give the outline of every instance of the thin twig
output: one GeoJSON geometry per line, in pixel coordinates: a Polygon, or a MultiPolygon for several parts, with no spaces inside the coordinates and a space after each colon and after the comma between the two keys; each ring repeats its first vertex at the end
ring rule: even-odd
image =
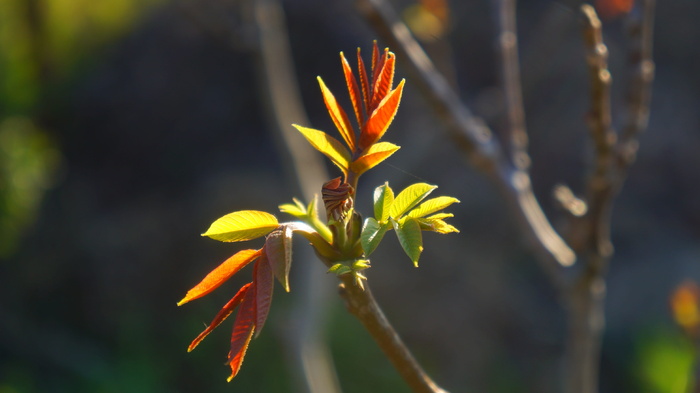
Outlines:
{"type": "Polygon", "coordinates": [[[357,286],[353,277],[349,274],[341,276],[340,294],[343,298],[350,313],[357,317],[366,329],[372,336],[399,373],[415,393],[448,393],[433,382],[414,358],[377,304],[372,294],[368,283],[364,283],[364,290],[357,286]]]}
{"type": "Polygon", "coordinates": [[[561,266],[571,266],[575,261],[575,255],[549,223],[534,195],[529,175],[525,170],[516,169],[504,159],[501,147],[486,124],[479,118],[474,116],[436,70],[429,59],[390,6],[383,0],[359,0],[360,10],[375,29],[390,45],[395,52],[406,59],[410,69],[414,74],[412,80],[423,93],[438,116],[446,125],[446,129],[456,144],[474,165],[492,178],[502,191],[508,203],[512,208],[544,269],[556,287],[561,286],[562,277],[561,266]]]}
{"type": "MultiPolygon", "coordinates": [[[[296,80],[283,11],[279,0],[254,0],[252,4],[258,35],[262,67],[261,81],[267,94],[268,109],[274,121],[272,127],[283,142],[281,150],[286,153],[287,161],[291,163],[287,169],[292,178],[296,178],[300,190],[307,202],[312,199],[329,176],[320,157],[299,134],[293,131],[292,123],[309,124],[304,109],[296,80]]],[[[300,369],[300,374],[304,375],[307,390],[312,393],[332,393],[341,391],[329,349],[323,342],[320,327],[324,312],[327,308],[327,294],[332,287],[313,264],[299,264],[303,271],[301,275],[303,281],[298,289],[302,292],[296,296],[294,308],[295,318],[301,322],[293,332],[289,339],[299,359],[294,362],[300,369]]],[[[314,258],[312,253],[300,249],[299,256],[306,260],[314,258]]]]}
{"type": "Polygon", "coordinates": [[[521,83],[518,49],[518,38],[516,24],[516,0],[493,0],[496,5],[500,30],[497,39],[497,45],[499,49],[501,60],[501,70],[508,125],[507,129],[511,159],[514,166],[519,169],[527,169],[530,164],[530,158],[527,153],[528,137],[526,130],[521,83]]]}
{"type": "Polygon", "coordinates": [[[648,124],[649,110],[651,99],[651,86],[654,78],[655,68],[652,56],[653,48],[653,28],[655,0],[640,0],[638,9],[629,15],[628,34],[631,44],[628,54],[628,60],[631,77],[626,96],[628,102],[627,107],[626,121],[621,133],[617,146],[618,158],[618,166],[622,169],[627,168],[634,162],[638,148],[638,137],[646,128],[648,124]]]}

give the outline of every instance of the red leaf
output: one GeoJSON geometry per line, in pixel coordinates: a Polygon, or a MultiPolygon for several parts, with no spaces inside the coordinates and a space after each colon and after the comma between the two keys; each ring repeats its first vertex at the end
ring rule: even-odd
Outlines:
{"type": "Polygon", "coordinates": [[[358,124],[361,127],[364,122],[364,115],[361,100],[362,100],[360,91],[357,82],[350,66],[343,53],[341,51],[340,55],[347,86],[349,94],[351,100],[358,124]]]}
{"type": "Polygon", "coordinates": [[[277,279],[287,292],[289,292],[289,280],[288,280],[292,257],[292,228],[286,225],[284,227],[271,233],[267,238],[264,246],[266,255],[272,271],[277,279]]]}
{"type": "MultiPolygon", "coordinates": [[[[357,55],[358,66],[360,82],[362,89],[365,110],[369,113],[370,101],[370,91],[369,82],[367,74],[365,65],[362,59],[361,54],[360,48],[358,48],[357,55]]],[[[362,128],[364,124],[359,127],[362,128]]]]}
{"type": "Polygon", "coordinates": [[[186,296],[177,304],[179,306],[195,299],[205,296],[217,288],[245,266],[260,256],[261,250],[242,250],[235,254],[213,270],[198,284],[187,292],[186,296]]]}
{"type": "Polygon", "coordinates": [[[231,346],[227,362],[230,366],[232,371],[228,379],[229,382],[236,376],[242,364],[247,349],[255,329],[256,307],[256,286],[254,281],[251,287],[247,292],[240,307],[235,319],[231,341],[231,346]]]}
{"type": "Polygon", "coordinates": [[[354,132],[351,126],[346,113],[338,103],[334,96],[327,87],[321,78],[317,77],[322,92],[323,98],[330,116],[342,137],[351,151],[355,151],[355,137],[354,132]]]}
{"type": "Polygon", "coordinates": [[[632,9],[634,5],[634,0],[596,0],[595,7],[597,11],[601,18],[608,20],[613,19],[623,14],[629,13],[632,9]]]}
{"type": "Polygon", "coordinates": [[[378,72],[378,76],[374,79],[370,111],[373,111],[386,96],[392,87],[395,67],[395,55],[386,48],[385,53],[384,60],[381,65],[381,70],[378,72]]]}
{"type": "Polygon", "coordinates": [[[264,253],[256,263],[254,270],[254,275],[256,294],[256,308],[255,337],[257,337],[260,333],[268,316],[272,300],[274,284],[273,275],[270,264],[264,253]]]}
{"type": "Polygon", "coordinates": [[[239,289],[238,293],[221,309],[207,328],[194,339],[188,348],[188,352],[192,351],[208,334],[225,320],[242,301],[252,283],[248,283],[239,289]]]}
{"type": "Polygon", "coordinates": [[[372,62],[371,66],[372,78],[372,83],[370,84],[374,85],[374,81],[375,81],[377,76],[377,72],[376,70],[381,67],[380,63],[384,60],[380,57],[379,49],[376,40],[373,43],[372,62]]]}
{"type": "Polygon", "coordinates": [[[381,101],[368,120],[366,126],[362,131],[359,147],[362,151],[367,148],[379,140],[384,134],[390,125],[394,118],[401,100],[402,92],[404,84],[404,80],[402,80],[397,87],[392,91],[381,101]]]}

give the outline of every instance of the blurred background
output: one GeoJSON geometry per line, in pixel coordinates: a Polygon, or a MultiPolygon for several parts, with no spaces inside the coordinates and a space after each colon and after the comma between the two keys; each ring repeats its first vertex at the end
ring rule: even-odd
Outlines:
{"type": "MultiPolygon", "coordinates": [[[[269,120],[255,26],[248,2],[231,0],[4,0],[0,2],[0,393],[65,392],[304,392],[297,356],[289,343],[302,316],[296,312],[306,272],[315,272],[330,284],[309,294],[324,299],[317,339],[328,344],[344,392],[407,392],[407,388],[356,320],[347,314],[321,264],[311,259],[295,259],[289,295],[278,286],[267,327],[252,343],[240,374],[228,385],[226,365],[231,322],[224,324],[189,355],[186,347],[251,273],[246,270],[208,297],[179,308],[175,303],[211,269],[236,251],[262,244],[223,244],[199,236],[214,219],[238,209],[270,210],[300,195],[269,120]]],[[[369,275],[377,299],[399,332],[438,383],[452,392],[558,392],[566,318],[552,288],[532,258],[496,188],[464,161],[408,78],[401,109],[385,139],[403,147],[388,163],[363,175],[358,192],[358,208],[369,211],[372,190],[387,179],[395,190],[422,180],[440,186],[440,193],[463,201],[450,209],[461,233],[444,236],[427,233],[420,269],[413,268],[393,236],[388,236],[374,256],[369,275]]],[[[695,355],[691,339],[674,322],[669,306],[670,295],[686,280],[700,280],[700,131],[699,4],[693,0],[658,1],[654,46],[656,70],[649,129],[641,138],[641,151],[615,207],[612,235],[617,252],[610,266],[601,370],[601,392],[685,392],[695,355]]],[[[518,24],[525,105],[535,190],[555,226],[562,220],[550,192],[560,182],[581,193],[589,154],[585,115],[589,101],[586,69],[575,0],[533,0],[519,3],[518,24]]],[[[452,1],[440,12],[428,12],[430,2],[393,1],[471,108],[497,131],[504,125],[495,43],[495,12],[490,0],[452,1]]],[[[347,106],[338,52],[352,53],[359,45],[368,53],[375,34],[350,1],[287,0],[283,3],[301,100],[313,127],[333,132],[315,78],[319,74],[347,106]]],[[[604,29],[613,79],[614,121],[622,120],[626,80],[624,17],[606,19],[604,29]]],[[[397,77],[408,76],[398,57],[397,77]]]]}

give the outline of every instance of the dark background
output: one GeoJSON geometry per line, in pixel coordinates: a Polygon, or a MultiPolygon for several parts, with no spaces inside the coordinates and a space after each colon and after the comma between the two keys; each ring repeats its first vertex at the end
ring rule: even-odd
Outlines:
{"type": "MultiPolygon", "coordinates": [[[[0,10],[0,392],[298,392],[301,388],[285,338],[296,319],[291,307],[300,278],[293,268],[290,295],[278,289],[264,334],[253,341],[239,376],[227,385],[228,321],[192,353],[186,353],[187,345],[250,274],[247,269],[207,298],[177,309],[176,302],[212,268],[239,249],[260,246],[218,243],[199,236],[216,217],[241,209],[274,211],[295,196],[295,182],[283,176],[283,161],[265,118],[254,37],[237,1],[2,0],[0,10]]],[[[450,208],[460,234],[426,234],[420,269],[413,268],[391,234],[375,254],[369,275],[376,297],[403,337],[440,385],[453,392],[558,392],[566,315],[523,241],[497,190],[460,157],[409,78],[400,111],[385,139],[403,147],[393,158],[361,178],[358,206],[368,212],[372,189],[388,179],[395,190],[420,180],[439,185],[441,195],[457,196],[463,203],[450,208]]],[[[658,1],[654,47],[657,67],[649,129],[641,138],[641,152],[615,207],[612,230],[616,252],[608,274],[607,322],[601,365],[602,392],[683,392],[694,353],[670,316],[667,302],[673,289],[686,279],[700,280],[700,191],[697,172],[700,167],[700,83],[697,71],[700,3],[693,0],[658,1]]],[[[520,1],[518,12],[524,96],[535,190],[556,227],[563,216],[551,199],[552,186],[562,182],[581,193],[589,149],[584,117],[588,103],[587,77],[575,1],[520,1]]],[[[359,45],[368,53],[375,34],[356,11],[352,1],[289,0],[284,3],[301,94],[313,127],[333,132],[314,78],[319,74],[346,104],[338,51],[352,52],[359,45]]],[[[497,131],[503,125],[494,39],[494,13],[489,1],[451,2],[448,58],[454,67],[454,81],[465,101],[497,131]]],[[[408,389],[331,290],[325,330],[344,392],[402,392],[408,389]]],[[[614,120],[620,125],[626,79],[624,17],[604,23],[614,84],[614,120]]],[[[294,260],[296,265],[322,265],[312,260],[294,260]]],[[[398,57],[398,77],[408,76],[398,57]]],[[[400,11],[412,3],[394,2],[400,11]]]]}

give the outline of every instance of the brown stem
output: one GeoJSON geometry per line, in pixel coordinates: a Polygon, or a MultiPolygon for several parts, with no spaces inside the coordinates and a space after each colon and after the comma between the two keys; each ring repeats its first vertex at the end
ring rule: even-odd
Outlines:
{"type": "Polygon", "coordinates": [[[494,0],[497,7],[498,19],[500,30],[497,41],[501,59],[501,71],[508,123],[507,132],[509,137],[511,160],[517,169],[527,169],[530,163],[530,159],[527,153],[528,137],[525,124],[525,117],[520,76],[518,53],[518,38],[516,26],[516,0],[494,0]]]}
{"type": "Polygon", "coordinates": [[[387,319],[373,297],[368,283],[364,283],[364,290],[357,286],[351,274],[341,275],[340,294],[345,301],[347,308],[363,325],[414,392],[419,393],[448,393],[437,386],[420,366],[387,319]]]}

